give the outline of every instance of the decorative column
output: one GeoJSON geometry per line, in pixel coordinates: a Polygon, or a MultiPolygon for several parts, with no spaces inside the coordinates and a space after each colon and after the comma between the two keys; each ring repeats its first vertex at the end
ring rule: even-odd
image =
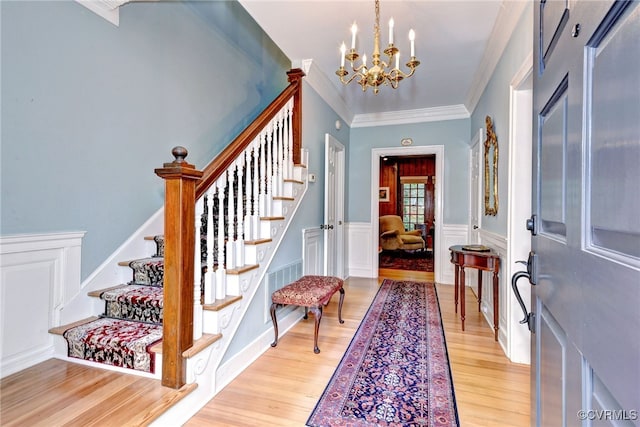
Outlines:
{"type": "Polygon", "coordinates": [[[194,165],[189,164],[184,160],[188,153],[184,147],[175,147],[172,151],[175,160],[155,170],[156,174],[165,180],[165,219],[164,228],[165,244],[164,267],[164,287],[162,371],[162,385],[176,389],[182,387],[186,382],[186,362],[181,354],[193,345],[194,262],[195,234],[195,184],[202,176],[202,172],[195,169],[194,165]]]}

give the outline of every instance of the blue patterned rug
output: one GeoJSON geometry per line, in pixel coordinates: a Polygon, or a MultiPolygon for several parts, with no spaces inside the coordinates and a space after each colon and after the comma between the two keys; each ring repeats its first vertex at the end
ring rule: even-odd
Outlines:
{"type": "Polygon", "coordinates": [[[385,279],[328,385],[307,422],[307,426],[316,427],[341,426],[459,426],[455,397],[437,296],[434,284],[409,281],[396,281],[385,279]]]}

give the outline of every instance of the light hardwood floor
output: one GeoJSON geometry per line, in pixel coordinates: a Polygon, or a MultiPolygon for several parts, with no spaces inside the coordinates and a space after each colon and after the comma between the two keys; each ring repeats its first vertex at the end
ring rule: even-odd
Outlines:
{"type": "MultiPolygon", "coordinates": [[[[344,325],[337,322],[337,294],[325,309],[319,336],[320,355],[313,354],[313,318],[300,322],[281,338],[276,348],[270,348],[191,419],[186,426],[300,426],[304,424],[329,380],[384,278],[431,281],[434,274],[392,270],[380,270],[380,279],[351,278],[345,284],[346,295],[343,310],[344,325]]],[[[41,426],[113,426],[145,425],[153,416],[154,406],[165,407],[185,394],[161,387],[157,381],[83,366],[57,360],[52,360],[2,379],[0,386],[0,425],[41,426]]],[[[466,331],[461,332],[459,319],[453,313],[453,286],[438,285],[437,289],[443,320],[461,426],[529,426],[529,367],[510,363],[493,337],[492,331],[474,307],[475,296],[468,289],[466,331]]]]}
{"type": "MultiPolygon", "coordinates": [[[[315,355],[312,350],[313,319],[300,322],[280,339],[277,347],[268,350],[211,401],[185,425],[192,427],[205,426],[302,426],[315,406],[384,278],[429,281],[433,281],[433,273],[426,273],[380,269],[379,279],[350,278],[346,283],[343,313],[344,325],[337,324],[337,295],[325,310],[320,330],[319,345],[322,353],[315,355]]],[[[529,425],[529,367],[511,363],[493,338],[493,332],[480,313],[472,309],[477,298],[467,289],[467,314],[464,333],[460,329],[460,320],[455,316],[453,286],[438,284],[437,289],[445,332],[461,426],[487,426],[524,427],[529,425]]]]}

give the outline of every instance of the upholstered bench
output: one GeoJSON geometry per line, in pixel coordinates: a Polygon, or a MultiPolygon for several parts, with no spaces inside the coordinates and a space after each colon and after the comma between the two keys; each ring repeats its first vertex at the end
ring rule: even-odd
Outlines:
{"type": "Polygon", "coordinates": [[[306,275],[276,291],[272,295],[272,303],[270,311],[272,320],[274,327],[275,339],[271,346],[276,347],[278,340],[278,328],[276,316],[276,309],[278,305],[293,305],[305,307],[305,314],[304,318],[308,319],[308,309],[314,314],[315,320],[314,343],[314,351],[316,354],[320,352],[318,345],[318,335],[319,327],[322,316],[323,306],[327,305],[333,295],[336,291],[340,291],[340,296],[338,310],[338,318],[340,323],[344,323],[341,316],[341,312],[344,298],[343,280],[339,278],[330,276],[324,276],[306,275]]]}

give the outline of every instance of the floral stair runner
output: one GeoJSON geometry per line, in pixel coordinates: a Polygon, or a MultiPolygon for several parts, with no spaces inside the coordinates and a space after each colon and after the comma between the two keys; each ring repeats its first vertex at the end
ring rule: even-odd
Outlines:
{"type": "Polygon", "coordinates": [[[142,323],[110,318],[102,318],[68,330],[63,334],[69,345],[68,355],[75,358],[148,372],[155,372],[155,355],[149,351],[150,346],[162,339],[162,325],[142,323]]]}
{"type": "Polygon", "coordinates": [[[156,286],[146,286],[131,284],[126,286],[103,292],[100,297],[105,301],[105,317],[125,319],[133,321],[147,322],[161,324],[162,320],[163,296],[163,288],[156,286]]]}
{"type": "Polygon", "coordinates": [[[100,298],[105,301],[105,311],[100,319],[68,329],[63,335],[68,344],[68,355],[72,357],[151,373],[155,372],[155,354],[148,349],[162,338],[163,280],[163,254],[164,244],[162,236],[156,236],[157,252],[154,257],[141,259],[130,262],[129,266],[133,272],[133,280],[125,285],[104,291],[100,294],[100,298]]]}

